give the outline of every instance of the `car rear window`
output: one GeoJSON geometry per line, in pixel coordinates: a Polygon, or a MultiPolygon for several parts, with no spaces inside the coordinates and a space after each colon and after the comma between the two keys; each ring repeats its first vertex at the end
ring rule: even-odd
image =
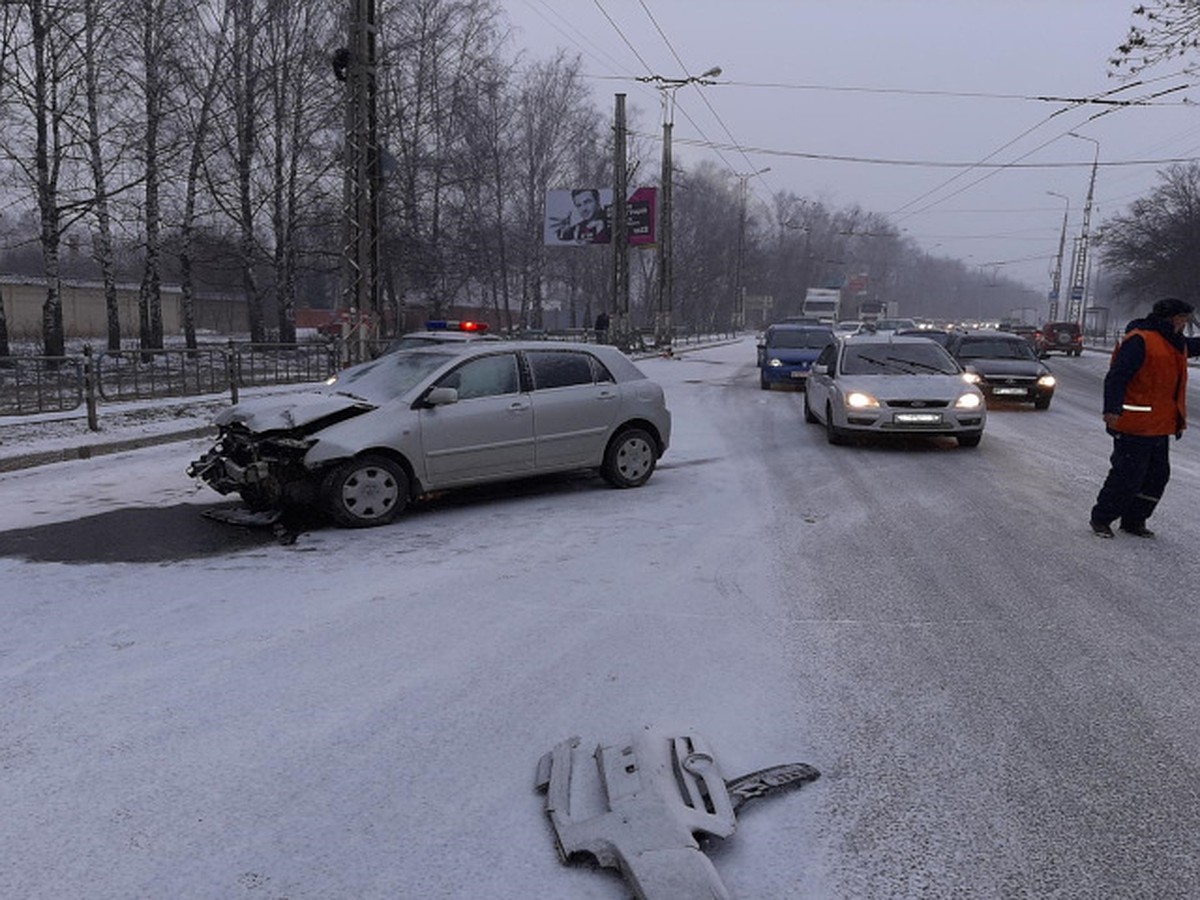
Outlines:
{"type": "Polygon", "coordinates": [[[961,358],[1023,359],[1037,358],[1026,340],[1020,339],[1007,340],[998,338],[987,338],[973,339],[967,338],[962,341],[956,354],[961,358]]]}
{"type": "Polygon", "coordinates": [[[547,351],[533,351],[528,354],[535,389],[547,389],[577,385],[592,384],[595,380],[591,355],[579,352],[547,351]]]}
{"type": "Polygon", "coordinates": [[[777,329],[772,331],[768,334],[767,343],[768,347],[787,349],[821,349],[833,341],[833,332],[825,330],[777,329]]]}

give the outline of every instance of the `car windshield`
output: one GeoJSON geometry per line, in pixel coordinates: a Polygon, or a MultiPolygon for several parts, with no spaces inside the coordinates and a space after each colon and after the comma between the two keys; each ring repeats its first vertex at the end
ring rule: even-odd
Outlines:
{"type": "Polygon", "coordinates": [[[781,329],[772,332],[768,339],[768,346],[772,348],[797,349],[821,349],[832,341],[832,332],[819,329],[815,330],[781,329]]]}
{"type": "Polygon", "coordinates": [[[949,355],[935,342],[875,344],[847,348],[842,363],[842,373],[849,375],[880,374],[957,374],[960,368],[949,355]]]}
{"type": "Polygon", "coordinates": [[[443,344],[421,349],[402,350],[384,355],[375,360],[350,367],[336,374],[325,389],[328,393],[341,394],[363,399],[373,403],[380,403],[403,395],[447,363],[459,356],[459,351],[452,345],[443,344]]]}
{"type": "Polygon", "coordinates": [[[1008,340],[997,338],[965,339],[960,345],[957,355],[961,358],[1022,359],[1036,359],[1036,355],[1026,340],[1008,340]]]}

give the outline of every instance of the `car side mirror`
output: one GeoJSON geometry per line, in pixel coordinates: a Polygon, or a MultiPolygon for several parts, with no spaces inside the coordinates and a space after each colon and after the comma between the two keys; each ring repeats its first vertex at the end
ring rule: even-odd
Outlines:
{"type": "Polygon", "coordinates": [[[815,363],[811,369],[811,374],[822,375],[829,375],[829,365],[822,363],[815,363]]]}
{"type": "Polygon", "coordinates": [[[452,404],[458,402],[459,397],[457,389],[450,387],[434,387],[425,395],[425,404],[431,407],[452,404]]]}

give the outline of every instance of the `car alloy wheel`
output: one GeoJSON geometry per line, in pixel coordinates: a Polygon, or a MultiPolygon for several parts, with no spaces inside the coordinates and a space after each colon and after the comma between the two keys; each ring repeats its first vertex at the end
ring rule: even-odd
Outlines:
{"type": "Polygon", "coordinates": [[[328,510],[335,522],[345,527],[367,527],[388,524],[407,506],[409,487],[408,477],[400,465],[387,457],[369,454],[342,463],[332,470],[323,483],[322,493],[328,510]]]}
{"type": "Polygon", "coordinates": [[[601,470],[602,476],[612,485],[619,488],[629,488],[641,486],[649,479],[655,468],[657,456],[655,442],[647,432],[638,428],[630,428],[615,436],[607,448],[601,470]]]}

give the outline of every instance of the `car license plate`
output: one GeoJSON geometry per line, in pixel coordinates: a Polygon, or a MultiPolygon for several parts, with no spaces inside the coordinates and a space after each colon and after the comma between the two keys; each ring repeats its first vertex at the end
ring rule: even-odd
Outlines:
{"type": "Polygon", "coordinates": [[[925,425],[934,424],[938,424],[942,422],[942,414],[935,412],[921,412],[919,413],[895,413],[893,421],[898,424],[920,424],[925,425]]]}
{"type": "Polygon", "coordinates": [[[1017,387],[998,387],[993,390],[994,395],[1025,395],[1027,392],[1025,388],[1017,387]]]}
{"type": "Polygon", "coordinates": [[[801,371],[792,371],[789,376],[794,379],[802,379],[807,376],[807,372],[801,371]]]}

